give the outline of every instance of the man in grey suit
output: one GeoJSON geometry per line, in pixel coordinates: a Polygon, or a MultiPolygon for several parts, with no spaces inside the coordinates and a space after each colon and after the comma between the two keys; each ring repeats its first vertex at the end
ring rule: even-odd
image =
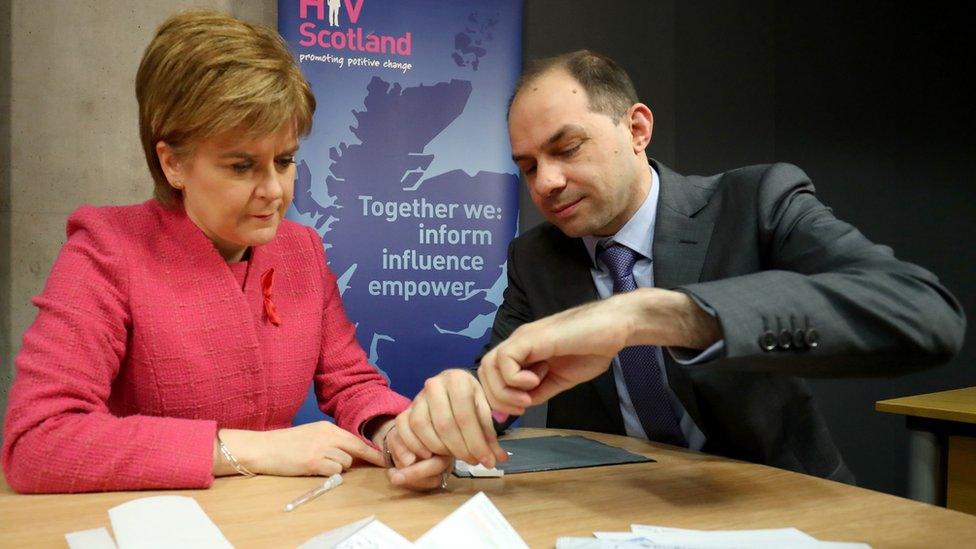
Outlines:
{"type": "Polygon", "coordinates": [[[653,113],[638,100],[629,76],[611,59],[581,50],[537,63],[520,79],[510,107],[509,128],[514,159],[520,168],[535,204],[548,221],[515,239],[509,249],[508,286],[476,379],[463,370],[448,370],[429,381],[410,409],[398,418],[395,435],[403,479],[413,474],[413,459],[448,453],[490,466],[503,457],[487,418],[491,410],[510,415],[501,428],[532,405],[548,401],[547,426],[627,434],[846,482],[854,482],[801,377],[898,374],[946,362],[961,348],[965,323],[959,304],[928,270],[897,260],[888,247],[874,244],[819,202],[805,173],[789,163],[747,167],[710,177],[684,177],[644,155],[653,131],[653,113]]]}

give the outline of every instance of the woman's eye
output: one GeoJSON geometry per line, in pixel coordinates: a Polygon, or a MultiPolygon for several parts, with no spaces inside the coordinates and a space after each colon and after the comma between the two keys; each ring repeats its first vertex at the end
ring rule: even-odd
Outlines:
{"type": "Polygon", "coordinates": [[[286,168],[290,165],[295,163],[294,157],[284,157],[276,160],[277,164],[282,168],[286,168]]]}
{"type": "Polygon", "coordinates": [[[246,173],[251,167],[251,163],[244,162],[240,163],[232,164],[231,168],[235,173],[242,174],[246,173]]]}

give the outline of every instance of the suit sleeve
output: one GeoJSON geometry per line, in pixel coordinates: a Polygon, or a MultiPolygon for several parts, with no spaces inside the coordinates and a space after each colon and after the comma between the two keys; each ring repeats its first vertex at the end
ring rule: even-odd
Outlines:
{"type": "Polygon", "coordinates": [[[476,364],[491,349],[506,339],[521,325],[535,320],[518,273],[517,248],[517,240],[513,240],[508,246],[507,271],[507,286],[503,294],[503,302],[496,313],[489,342],[482,350],[478,357],[476,364]]]}
{"type": "MultiPolygon", "coordinates": [[[[521,325],[535,320],[518,274],[517,249],[517,239],[509,243],[507,262],[507,286],[503,294],[503,301],[498,310],[494,320],[490,339],[478,356],[474,364],[471,368],[471,372],[477,377],[477,371],[481,358],[493,348],[506,339],[521,325]]],[[[502,432],[517,419],[517,416],[509,416],[503,421],[498,421],[499,417],[493,419],[497,433],[502,432]]]]}
{"type": "Polygon", "coordinates": [[[131,322],[128,306],[127,269],[115,228],[94,208],[81,208],[68,221],[68,239],[50,273],[44,291],[33,300],[39,311],[34,322],[25,333],[22,348],[16,358],[16,377],[11,388],[4,429],[3,468],[9,485],[20,493],[79,492],[148,489],[205,488],[212,484],[212,451],[216,428],[215,421],[142,416],[115,417],[106,403],[127,351],[131,322]]]}
{"type": "Polygon", "coordinates": [[[765,170],[756,188],[759,243],[765,270],[757,273],[679,287],[715,310],[726,341],[726,357],[701,366],[787,373],[804,376],[894,375],[946,362],[960,350],[965,329],[965,317],[959,304],[931,272],[895,258],[890,248],[872,243],[854,227],[840,220],[816,198],[813,186],[803,171],[789,164],[776,164],[765,170]]]}
{"type": "Polygon", "coordinates": [[[342,305],[336,278],[325,262],[324,252],[318,235],[309,227],[308,232],[322,272],[325,298],[322,319],[322,338],[320,356],[314,377],[315,390],[320,409],[325,413],[334,416],[338,425],[348,431],[362,436],[362,427],[369,420],[383,415],[395,416],[408,407],[410,401],[392,390],[374,366],[368,363],[365,353],[356,338],[355,327],[349,320],[342,305]]]}

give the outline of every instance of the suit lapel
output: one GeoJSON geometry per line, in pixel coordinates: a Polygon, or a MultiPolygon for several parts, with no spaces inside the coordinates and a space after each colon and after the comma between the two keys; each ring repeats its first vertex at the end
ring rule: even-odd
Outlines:
{"type": "MultiPolygon", "coordinates": [[[[709,196],[705,190],[696,186],[687,179],[659,163],[652,161],[659,175],[660,190],[653,244],[653,267],[656,287],[668,289],[683,285],[699,282],[714,224],[714,216],[704,209],[708,202],[709,196]]],[[[703,425],[697,405],[691,380],[686,369],[672,359],[669,353],[665,352],[665,363],[670,386],[698,427],[703,425]]]]}
{"type": "Polygon", "coordinates": [[[704,190],[694,186],[683,177],[660,164],[655,163],[661,185],[654,232],[653,253],[655,287],[668,288],[699,282],[715,219],[710,215],[696,215],[708,204],[708,195],[704,190]]]}

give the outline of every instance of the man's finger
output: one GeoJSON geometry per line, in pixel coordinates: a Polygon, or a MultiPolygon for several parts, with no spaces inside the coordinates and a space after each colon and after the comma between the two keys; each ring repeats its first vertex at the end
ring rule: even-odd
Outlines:
{"type": "Polygon", "coordinates": [[[484,465],[487,467],[494,467],[495,463],[507,461],[508,455],[506,451],[499,445],[491,415],[491,410],[486,399],[484,394],[479,391],[474,395],[477,414],[485,440],[491,453],[495,457],[493,465],[484,465]]]}
{"type": "Polygon", "coordinates": [[[537,362],[531,365],[528,369],[530,371],[536,376],[537,380],[536,386],[541,383],[548,373],[549,369],[549,364],[545,361],[537,362]]]}
{"type": "Polygon", "coordinates": [[[388,476],[392,484],[399,486],[426,489],[431,489],[440,487],[443,473],[449,471],[454,459],[450,456],[436,456],[429,459],[420,461],[409,467],[401,469],[392,469],[388,471],[388,476]]]}
{"type": "Polygon", "coordinates": [[[514,389],[525,391],[529,391],[535,388],[540,382],[541,378],[535,372],[530,369],[522,369],[504,380],[507,386],[514,389]]]}
{"type": "Polygon", "coordinates": [[[410,416],[414,413],[413,404],[411,407],[397,416],[396,420],[396,433],[399,438],[411,453],[421,459],[426,459],[431,457],[431,453],[415,434],[410,424],[410,416]]]}
{"type": "Polygon", "coordinates": [[[435,431],[429,410],[429,406],[427,398],[417,398],[413,404],[409,420],[410,426],[417,437],[426,449],[434,454],[443,455],[449,453],[447,448],[441,440],[437,432],[435,431]]]}
{"type": "MultiPolygon", "coordinates": [[[[506,408],[500,408],[493,403],[493,409],[516,415],[520,415],[524,414],[525,408],[532,403],[528,391],[515,388],[509,385],[507,381],[499,375],[500,381],[496,382],[501,386],[494,388],[495,392],[495,400],[506,408]]],[[[497,360],[497,368],[498,372],[505,370],[520,369],[520,367],[511,357],[504,353],[499,353],[497,360]]],[[[528,375],[535,377],[530,371],[528,375]]]]}
{"type": "Polygon", "coordinates": [[[526,359],[506,341],[501,344],[496,350],[493,362],[502,386],[513,388],[519,390],[528,391],[534,388],[539,384],[541,377],[526,359]]]}
{"type": "Polygon", "coordinates": [[[405,467],[410,465],[417,461],[417,457],[404,443],[398,433],[399,428],[390,430],[392,431],[387,435],[386,442],[387,448],[390,452],[396,467],[405,467]]]}
{"type": "Polygon", "coordinates": [[[448,453],[468,462],[477,462],[477,458],[473,456],[466,443],[457,423],[456,413],[452,406],[452,400],[443,382],[443,378],[439,377],[429,380],[425,386],[425,391],[428,396],[427,400],[432,426],[437,435],[439,440],[446,447],[446,452],[434,452],[439,454],[448,453]]]}
{"type": "Polygon", "coordinates": [[[529,392],[533,405],[540,404],[549,400],[555,396],[573,386],[573,384],[560,379],[556,376],[547,376],[542,381],[538,387],[529,392]]]}
{"type": "Polygon", "coordinates": [[[507,387],[501,377],[497,363],[503,359],[502,355],[493,352],[484,357],[479,368],[479,377],[492,409],[513,415],[521,415],[524,411],[524,406],[529,404],[529,399],[526,393],[522,392],[522,398],[518,397],[518,391],[507,387]]]}
{"type": "Polygon", "coordinates": [[[475,390],[476,381],[472,378],[460,382],[449,391],[450,407],[455,425],[462,439],[462,442],[468,453],[465,457],[455,453],[454,455],[470,463],[480,463],[488,467],[493,467],[495,459],[490,449],[476,402],[476,398],[480,398],[480,390],[475,390]]]}

